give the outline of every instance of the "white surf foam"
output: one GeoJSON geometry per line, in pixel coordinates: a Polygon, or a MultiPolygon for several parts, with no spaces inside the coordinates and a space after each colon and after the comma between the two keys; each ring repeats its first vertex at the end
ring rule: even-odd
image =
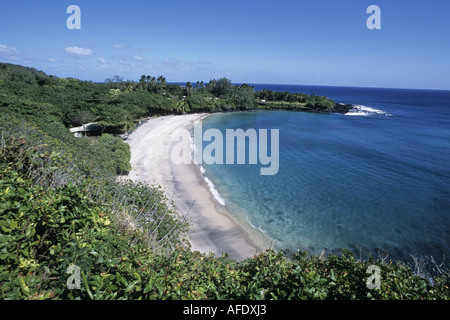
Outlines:
{"type": "MultiPolygon", "coordinates": [[[[205,176],[206,171],[204,167],[200,164],[196,164],[202,176],[202,177],[207,184],[210,190],[210,191],[214,197],[221,205],[225,206],[225,199],[221,197],[220,193],[217,190],[214,184],[209,178],[205,176]]],[[[190,143],[191,149],[191,159],[193,163],[195,163],[194,158],[194,152],[198,152],[192,136],[191,137],[190,143]]]]}
{"type": "Polygon", "coordinates": [[[204,175],[202,174],[204,180],[205,180],[209,187],[211,192],[216,200],[222,205],[225,206],[225,200],[224,200],[216,189],[214,183],[208,178],[204,175]]]}
{"type": "Polygon", "coordinates": [[[348,111],[345,115],[350,116],[372,116],[376,115],[385,116],[392,116],[392,115],[382,110],[365,106],[363,105],[354,105],[353,108],[348,111]]]}

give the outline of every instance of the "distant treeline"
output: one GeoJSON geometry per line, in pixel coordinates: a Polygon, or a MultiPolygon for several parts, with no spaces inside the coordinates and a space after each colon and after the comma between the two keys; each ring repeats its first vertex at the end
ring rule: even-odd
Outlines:
{"type": "Polygon", "coordinates": [[[199,81],[193,85],[189,82],[185,85],[169,84],[163,76],[155,77],[143,74],[138,81],[125,80],[119,76],[108,79],[103,83],[99,83],[71,78],[61,78],[46,75],[43,71],[10,64],[2,63],[0,69],[1,98],[3,105],[8,105],[8,109],[31,116],[43,117],[50,116],[58,118],[68,127],[79,126],[86,123],[95,122],[102,126],[104,133],[120,134],[133,129],[139,119],[156,115],[179,114],[203,112],[221,112],[255,110],[269,110],[273,109],[322,112],[333,112],[336,104],[331,99],[321,96],[266,90],[255,92],[255,88],[246,84],[234,85],[228,78],[214,79],[206,83],[199,81]]]}

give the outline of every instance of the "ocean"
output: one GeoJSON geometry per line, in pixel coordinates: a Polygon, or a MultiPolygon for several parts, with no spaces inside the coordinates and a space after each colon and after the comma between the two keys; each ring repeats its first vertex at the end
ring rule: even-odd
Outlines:
{"type": "Polygon", "coordinates": [[[392,89],[254,84],[255,89],[296,92],[326,96],[337,102],[352,104],[356,107],[347,114],[325,114],[283,111],[266,111],[227,113],[213,115],[203,120],[203,130],[214,128],[223,132],[227,129],[279,129],[279,169],[276,175],[260,175],[261,165],[247,164],[203,164],[203,172],[215,195],[232,212],[273,239],[273,247],[278,250],[305,251],[318,256],[324,249],[326,254],[339,254],[341,249],[349,249],[359,258],[388,253],[390,259],[410,260],[411,256],[432,257],[439,262],[450,255],[450,91],[392,89]]]}

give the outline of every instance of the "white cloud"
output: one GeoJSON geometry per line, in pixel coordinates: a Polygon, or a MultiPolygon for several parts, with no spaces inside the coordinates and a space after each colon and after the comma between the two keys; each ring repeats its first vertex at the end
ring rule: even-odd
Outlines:
{"type": "Polygon", "coordinates": [[[129,48],[129,46],[125,44],[119,43],[113,43],[112,46],[113,48],[120,49],[125,49],[129,48]]]}
{"type": "Polygon", "coordinates": [[[98,58],[98,62],[101,64],[107,64],[107,60],[103,58],[99,57],[101,58],[98,58]]]}
{"type": "Polygon", "coordinates": [[[56,63],[59,61],[56,59],[52,58],[48,58],[47,61],[52,63],[56,63]]]}
{"type": "Polygon", "coordinates": [[[6,46],[7,45],[0,44],[0,57],[4,59],[17,61],[18,60],[20,59],[21,55],[19,51],[15,48],[6,46]]]}
{"type": "Polygon", "coordinates": [[[88,57],[93,55],[93,51],[91,49],[87,48],[81,48],[74,46],[76,47],[71,47],[65,48],[65,51],[68,55],[79,58],[88,57]]]}
{"type": "Polygon", "coordinates": [[[132,58],[136,61],[142,61],[145,59],[141,56],[137,56],[139,55],[135,56],[132,58]]]}
{"type": "Polygon", "coordinates": [[[161,62],[161,66],[166,70],[169,72],[188,72],[192,71],[192,67],[196,64],[195,62],[187,61],[182,60],[174,58],[168,58],[170,59],[165,59],[161,62]]]}

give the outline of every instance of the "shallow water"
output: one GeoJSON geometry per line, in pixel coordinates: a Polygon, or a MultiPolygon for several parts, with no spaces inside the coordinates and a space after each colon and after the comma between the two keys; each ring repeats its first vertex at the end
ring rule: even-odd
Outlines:
{"type": "Polygon", "coordinates": [[[324,247],[328,253],[338,252],[339,248],[349,248],[358,256],[365,257],[380,250],[389,252],[391,258],[408,258],[412,254],[439,258],[450,253],[450,134],[450,92],[412,90],[291,86],[264,86],[268,89],[325,95],[339,102],[358,105],[348,115],[274,111],[219,114],[203,119],[203,129],[214,128],[221,130],[225,136],[225,129],[279,129],[280,166],[277,175],[265,176],[260,175],[261,164],[225,165],[203,165],[207,176],[228,208],[235,214],[243,216],[254,226],[273,238],[276,249],[303,250],[319,255],[324,247]]]}

